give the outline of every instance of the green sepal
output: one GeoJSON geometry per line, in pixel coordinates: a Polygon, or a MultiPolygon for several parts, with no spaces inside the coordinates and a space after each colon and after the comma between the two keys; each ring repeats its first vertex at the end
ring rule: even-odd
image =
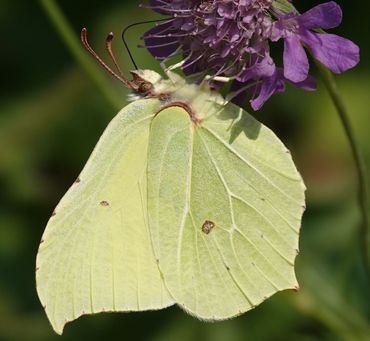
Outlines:
{"type": "Polygon", "coordinates": [[[278,11],[279,13],[284,14],[292,13],[293,12],[298,13],[297,9],[295,7],[292,3],[287,0],[275,0],[273,3],[273,5],[274,9],[278,11]]]}

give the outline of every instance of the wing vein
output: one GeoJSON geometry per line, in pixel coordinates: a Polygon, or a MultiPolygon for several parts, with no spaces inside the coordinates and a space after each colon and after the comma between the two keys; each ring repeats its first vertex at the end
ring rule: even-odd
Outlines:
{"type": "MultiPolygon", "coordinates": [[[[286,245],[289,249],[289,244],[272,222],[259,210],[257,208],[241,197],[233,193],[231,193],[231,197],[237,200],[243,204],[249,207],[259,215],[268,225],[272,227],[273,231],[277,234],[286,245]]],[[[276,249],[276,251],[280,253],[281,252],[276,249]]]]}
{"type": "MultiPolygon", "coordinates": [[[[191,219],[193,227],[194,227],[195,239],[194,237],[196,254],[197,263],[199,271],[199,275],[203,274],[202,273],[202,269],[199,255],[198,240],[198,235],[196,229],[195,223],[194,223],[192,214],[189,211],[189,215],[191,219]]],[[[198,278],[199,282],[199,284],[203,287],[203,291],[206,292],[207,292],[205,288],[204,283],[201,276],[201,278],[198,278]]],[[[206,297],[208,309],[210,312],[210,303],[208,295],[206,297]]]]}
{"type": "MultiPolygon", "coordinates": [[[[220,179],[227,193],[228,197],[230,212],[234,229],[235,230],[239,232],[245,239],[261,256],[265,261],[268,264],[273,268],[276,273],[280,275],[275,266],[275,265],[268,261],[268,260],[264,255],[262,251],[246,236],[240,231],[235,221],[234,213],[234,209],[231,200],[232,193],[228,187],[228,186],[223,176],[217,166],[216,162],[210,152],[207,146],[200,135],[199,135],[202,142],[204,146],[208,156],[220,179]]],[[[265,275],[263,276],[267,279],[265,275]]]]}
{"type": "Polygon", "coordinates": [[[206,131],[229,150],[230,151],[238,158],[243,162],[246,164],[263,178],[269,183],[286,197],[293,202],[297,203],[301,203],[299,201],[289,195],[282,189],[274,183],[259,170],[242,156],[233,148],[219,137],[219,136],[210,129],[205,126],[201,127],[206,131]]]}

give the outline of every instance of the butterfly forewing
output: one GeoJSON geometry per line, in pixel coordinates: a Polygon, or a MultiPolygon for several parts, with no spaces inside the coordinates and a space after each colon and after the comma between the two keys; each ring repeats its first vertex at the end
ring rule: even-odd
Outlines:
{"type": "Polygon", "coordinates": [[[61,333],[66,323],[82,315],[106,311],[136,311],[162,308],[172,304],[172,300],[162,281],[153,253],[147,222],[147,179],[146,175],[148,140],[151,121],[160,105],[159,100],[147,99],[132,103],[123,109],[112,121],[104,133],[77,181],[70,189],[58,205],[48,224],[41,243],[37,259],[37,286],[39,297],[56,332],[61,333]]]}

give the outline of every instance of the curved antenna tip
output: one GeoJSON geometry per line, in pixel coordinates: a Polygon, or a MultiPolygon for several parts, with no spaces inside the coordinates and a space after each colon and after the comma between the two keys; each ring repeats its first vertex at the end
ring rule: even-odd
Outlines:
{"type": "Polygon", "coordinates": [[[106,40],[106,44],[107,42],[108,44],[112,42],[114,37],[114,33],[112,32],[110,32],[107,36],[106,40]]]}
{"type": "Polygon", "coordinates": [[[116,61],[113,55],[111,48],[111,44],[114,36],[112,32],[108,35],[106,42],[107,50],[119,72],[119,75],[116,74],[98,55],[92,48],[89,43],[87,37],[87,28],[83,27],[81,31],[81,39],[84,46],[89,53],[99,62],[101,66],[113,76],[115,77],[123,83],[127,88],[132,89],[133,89],[133,87],[132,83],[128,80],[126,78],[123,74],[116,61]]]}

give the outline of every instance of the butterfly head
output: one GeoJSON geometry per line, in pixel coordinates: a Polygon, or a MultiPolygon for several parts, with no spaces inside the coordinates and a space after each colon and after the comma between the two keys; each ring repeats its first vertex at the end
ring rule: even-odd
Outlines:
{"type": "Polygon", "coordinates": [[[133,90],[135,94],[141,97],[145,97],[148,96],[152,97],[156,95],[156,92],[154,90],[154,86],[160,82],[162,78],[160,75],[153,71],[149,70],[137,70],[131,71],[132,80],[127,79],[127,78],[122,71],[113,52],[112,46],[112,42],[114,37],[113,32],[109,33],[106,39],[106,49],[111,60],[114,66],[114,69],[112,68],[106,63],[103,60],[94,50],[89,43],[87,37],[87,29],[83,28],[81,32],[81,40],[85,48],[99,63],[105,70],[117,79],[127,88],[133,90]]]}
{"type": "Polygon", "coordinates": [[[224,101],[221,95],[211,90],[208,82],[204,82],[200,85],[187,83],[185,79],[176,73],[169,71],[165,72],[168,78],[164,79],[161,75],[151,70],[135,70],[130,72],[132,76],[132,80],[127,79],[122,71],[112,50],[113,33],[109,33],[106,39],[106,49],[116,70],[115,71],[109,66],[103,60],[92,48],[88,42],[87,37],[87,29],[83,28],[81,32],[81,39],[83,44],[86,49],[100,64],[105,70],[117,79],[127,88],[134,92],[128,99],[134,100],[142,98],[159,98],[162,102],[164,107],[176,104],[189,108],[189,111],[194,113],[204,111],[205,103],[216,104],[222,105],[224,101]]]}

